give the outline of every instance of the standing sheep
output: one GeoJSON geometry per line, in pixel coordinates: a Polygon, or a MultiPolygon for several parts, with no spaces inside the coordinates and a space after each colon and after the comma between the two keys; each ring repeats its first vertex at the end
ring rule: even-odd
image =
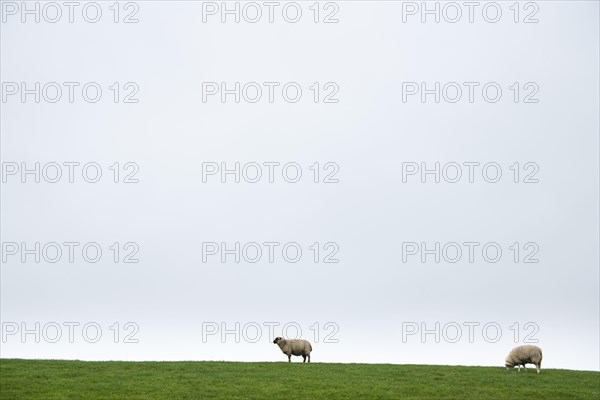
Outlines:
{"type": "Polygon", "coordinates": [[[311,344],[306,340],[301,339],[297,339],[287,340],[281,337],[276,337],[273,343],[278,345],[282,352],[288,356],[288,362],[291,362],[291,355],[298,356],[302,356],[304,361],[302,361],[306,363],[307,357],[310,364],[310,354],[312,350],[311,344]]]}
{"type": "Polygon", "coordinates": [[[525,364],[529,363],[535,365],[539,375],[541,368],[542,355],[542,351],[539,347],[532,345],[524,345],[514,348],[505,359],[505,365],[507,370],[516,366],[518,366],[518,371],[520,371],[521,364],[525,370],[525,364]]]}

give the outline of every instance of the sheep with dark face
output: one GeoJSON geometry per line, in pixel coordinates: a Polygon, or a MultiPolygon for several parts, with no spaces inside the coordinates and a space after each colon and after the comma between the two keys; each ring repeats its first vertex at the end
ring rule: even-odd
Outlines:
{"type": "Polygon", "coordinates": [[[507,370],[516,366],[518,366],[519,373],[521,364],[525,370],[525,364],[529,363],[535,365],[539,375],[541,368],[542,355],[542,351],[539,347],[532,345],[523,345],[513,349],[506,358],[505,362],[505,366],[507,370]]]}
{"type": "Polygon", "coordinates": [[[273,343],[278,345],[282,352],[288,356],[288,362],[291,362],[291,356],[302,356],[305,363],[307,360],[310,364],[310,354],[312,350],[312,346],[307,340],[299,339],[285,339],[281,337],[276,337],[273,343]]]}

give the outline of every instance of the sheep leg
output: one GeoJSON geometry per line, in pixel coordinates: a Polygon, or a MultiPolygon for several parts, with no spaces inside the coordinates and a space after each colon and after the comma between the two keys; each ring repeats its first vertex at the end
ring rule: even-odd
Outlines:
{"type": "Polygon", "coordinates": [[[291,354],[288,354],[288,362],[291,362],[291,354]]]}
{"type": "Polygon", "coordinates": [[[310,360],[310,354],[308,354],[308,363],[312,362],[310,360]]]}
{"type": "Polygon", "coordinates": [[[541,363],[540,361],[537,365],[536,363],[537,374],[539,374],[541,369],[541,363]]]}
{"type": "Polygon", "coordinates": [[[306,357],[307,356],[303,355],[303,363],[306,363],[306,357]]]}

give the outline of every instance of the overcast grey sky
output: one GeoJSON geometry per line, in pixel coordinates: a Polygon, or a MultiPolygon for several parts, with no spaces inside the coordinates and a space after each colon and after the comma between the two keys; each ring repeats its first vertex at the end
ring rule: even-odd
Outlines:
{"type": "Polygon", "coordinates": [[[438,2],[439,17],[421,12],[421,2],[361,1],[314,2],[239,3],[239,24],[215,2],[120,2],[118,15],[110,2],[82,3],[70,11],[67,6],[39,3],[39,23],[21,9],[21,2],[2,2],[1,47],[2,268],[1,283],[2,357],[119,360],[193,360],[286,361],[272,342],[274,336],[295,336],[295,325],[313,344],[312,362],[426,363],[500,366],[511,347],[534,341],[544,349],[544,367],[599,370],[599,22],[597,1],[482,2],[472,10],[461,3],[438,2]],[[99,247],[103,253],[97,262],[87,262],[81,254],[85,243],[89,260],[99,247]],[[234,172],[221,176],[222,168],[233,169],[240,162],[238,184],[234,172]],[[22,168],[33,170],[39,162],[40,183],[22,168]]]}

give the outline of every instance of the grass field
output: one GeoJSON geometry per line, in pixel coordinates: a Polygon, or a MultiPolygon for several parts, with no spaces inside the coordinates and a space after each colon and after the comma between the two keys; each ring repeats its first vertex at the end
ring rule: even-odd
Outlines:
{"type": "Polygon", "coordinates": [[[97,362],[0,359],[0,400],[21,399],[293,399],[512,399],[600,399],[600,372],[543,369],[539,376],[532,367],[518,373],[516,369],[508,371],[500,367],[466,367],[418,365],[299,363],[171,362],[97,362]]]}

